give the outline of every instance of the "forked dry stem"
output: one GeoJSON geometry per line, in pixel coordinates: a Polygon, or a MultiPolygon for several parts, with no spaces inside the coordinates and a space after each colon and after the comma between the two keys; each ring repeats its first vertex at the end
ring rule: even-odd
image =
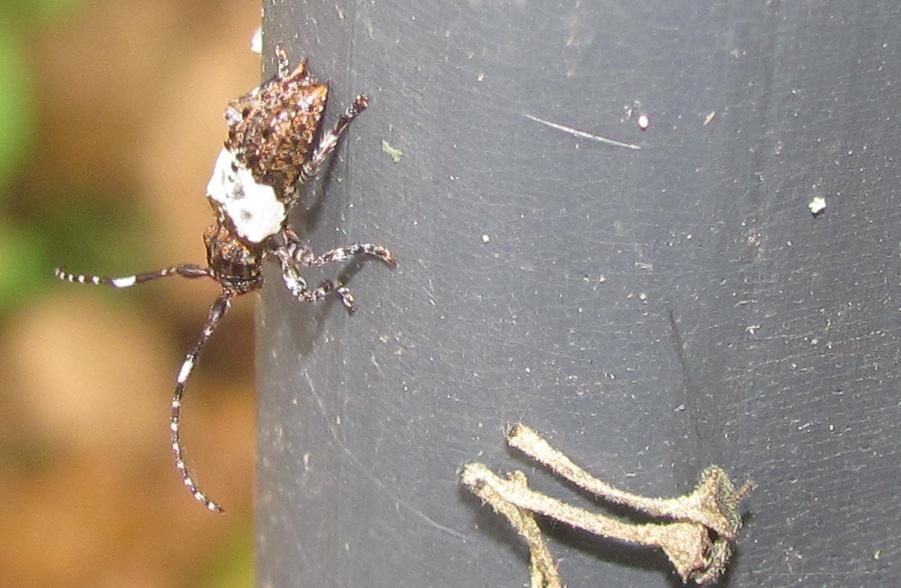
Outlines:
{"type": "Polygon", "coordinates": [[[528,543],[531,556],[531,584],[533,588],[555,588],[562,586],[556,565],[531,514],[536,513],[567,524],[595,535],[640,546],[659,548],[665,553],[683,582],[693,581],[700,584],[716,580],[725,570],[732,553],[732,543],[741,525],[738,505],[752,487],[749,481],[737,490],[723,470],[715,466],[707,467],[696,489],[685,496],[674,498],[650,498],[626,492],[593,477],[548,443],[535,430],[523,425],[515,425],[508,434],[509,443],[546,466],[558,475],[596,496],[673,522],[634,524],[576,507],[529,489],[524,474],[515,471],[506,479],[499,477],[482,464],[470,463],[462,469],[461,480],[471,490],[506,518],[528,543]]]}
{"type": "Polygon", "coordinates": [[[516,448],[550,469],[556,474],[592,494],[608,501],[642,511],[650,515],[701,524],[727,539],[733,540],[741,526],[741,518],[738,508],[740,501],[751,489],[753,483],[747,482],[737,491],[725,472],[717,466],[710,466],[703,471],[699,483],[691,493],[675,498],[654,498],[637,495],[617,488],[592,476],[561,452],[553,447],[533,429],[525,425],[517,424],[508,431],[507,440],[510,446],[516,448]]]}

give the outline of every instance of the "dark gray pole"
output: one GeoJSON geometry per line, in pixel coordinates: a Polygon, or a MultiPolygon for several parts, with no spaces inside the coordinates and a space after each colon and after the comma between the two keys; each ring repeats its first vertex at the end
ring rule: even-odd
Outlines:
{"type": "MultiPolygon", "coordinates": [[[[511,422],[528,422],[597,476],[644,495],[673,495],[690,489],[703,466],[716,462],[738,479],[757,480],[729,586],[890,585],[901,549],[899,358],[899,88],[901,77],[901,22],[893,2],[418,2],[266,2],[266,69],[272,73],[271,44],[283,41],[293,61],[306,55],[314,72],[332,81],[329,123],[357,92],[369,92],[372,107],[351,126],[324,187],[307,196],[322,207],[295,220],[317,251],[361,240],[390,246],[402,265],[393,272],[375,262],[348,266],[359,312],[348,318],[339,304],[295,304],[272,271],[259,316],[258,577],[260,586],[521,586],[527,580],[527,551],[506,523],[458,487],[457,470],[465,461],[480,460],[501,472],[524,467],[535,488],[591,508],[599,508],[504,448],[503,431],[511,422]],[[530,119],[527,115],[640,146],[638,151],[578,138],[530,119]],[[826,196],[827,210],[815,218],[806,208],[814,196],[826,196]],[[382,150],[382,140],[404,152],[397,164],[382,150]],[[652,126],[642,133],[634,117],[648,112],[652,126]]],[[[559,527],[551,531],[551,549],[569,586],[669,586],[675,581],[663,556],[584,537],[559,527]]],[[[341,268],[309,273],[311,283],[341,268]]]]}

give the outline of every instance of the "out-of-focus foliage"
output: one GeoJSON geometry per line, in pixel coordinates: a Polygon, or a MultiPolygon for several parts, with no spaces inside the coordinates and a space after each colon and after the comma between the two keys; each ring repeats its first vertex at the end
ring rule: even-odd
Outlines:
{"type": "Polygon", "coordinates": [[[81,0],[1,0],[0,5],[0,208],[0,268],[0,316],[30,295],[42,282],[42,272],[49,262],[45,245],[47,240],[41,238],[41,228],[35,223],[5,213],[14,195],[11,184],[20,166],[29,154],[34,142],[35,130],[34,93],[24,44],[26,31],[31,27],[69,13],[81,0]]]}
{"type": "Polygon", "coordinates": [[[29,30],[35,30],[71,15],[81,0],[0,0],[0,268],[0,317],[23,304],[49,282],[53,259],[63,259],[80,267],[107,267],[111,270],[128,271],[141,262],[141,220],[134,206],[127,204],[110,205],[116,200],[99,194],[71,194],[71,187],[60,187],[68,192],[65,199],[54,198],[52,194],[41,194],[39,198],[16,197],[16,191],[34,190],[33,186],[15,186],[16,175],[32,153],[36,132],[35,96],[25,47],[29,30]],[[102,232],[93,229],[102,220],[102,232]]]}
{"type": "Polygon", "coordinates": [[[33,139],[33,104],[30,80],[18,33],[13,30],[8,21],[2,22],[4,12],[0,11],[0,205],[9,198],[8,187],[12,175],[27,153],[33,139]]]}
{"type": "Polygon", "coordinates": [[[23,32],[42,23],[63,17],[71,12],[82,0],[0,0],[0,199],[8,198],[8,183],[11,176],[25,156],[33,142],[34,125],[33,92],[23,42],[23,32]]]}
{"type": "MultiPolygon", "coordinates": [[[[11,192],[9,186],[16,170],[27,154],[33,140],[34,126],[32,91],[19,36],[13,29],[9,20],[3,20],[0,24],[0,210],[9,203],[11,192]]],[[[43,242],[36,227],[22,224],[3,215],[0,219],[0,266],[3,270],[0,274],[0,315],[35,287],[42,263],[47,261],[41,246],[43,242]]]]}
{"type": "Polygon", "coordinates": [[[223,547],[220,552],[213,557],[209,569],[203,571],[202,575],[190,581],[190,586],[198,586],[208,588],[243,588],[254,585],[254,558],[253,531],[250,526],[242,527],[223,547]]]}
{"type": "MultiPolygon", "coordinates": [[[[46,200],[46,206],[13,216],[0,215],[0,268],[0,317],[28,301],[40,290],[55,284],[51,272],[54,261],[64,259],[73,268],[87,268],[102,267],[109,273],[128,273],[136,267],[147,266],[142,228],[144,220],[135,207],[127,203],[114,203],[93,193],[70,193],[71,198],[62,201],[46,200]]],[[[136,303],[141,293],[130,297],[112,296],[113,292],[99,289],[97,295],[106,295],[126,304],[136,303]]]]}
{"type": "MultiPolygon", "coordinates": [[[[64,284],[53,277],[53,265],[64,264],[72,271],[124,275],[179,261],[201,261],[200,233],[208,220],[202,194],[207,162],[222,137],[221,106],[257,81],[258,59],[246,49],[246,38],[259,22],[259,5],[235,0],[0,0],[0,383],[0,420],[8,425],[0,436],[0,454],[7,458],[0,477],[0,586],[252,586],[253,578],[249,479],[253,467],[251,373],[246,360],[237,361],[247,370],[234,370],[236,352],[216,338],[198,368],[191,395],[191,446],[210,486],[230,508],[230,517],[216,517],[201,509],[179,487],[167,449],[167,406],[177,362],[196,337],[211,284],[174,280],[126,291],[64,284]],[[215,401],[204,399],[204,390],[215,391],[215,401]]],[[[250,305],[240,305],[223,329],[250,330],[250,305]]]]}
{"type": "Polygon", "coordinates": [[[0,273],[0,317],[6,311],[22,301],[44,281],[41,271],[49,263],[44,247],[44,241],[36,228],[29,226],[18,226],[0,218],[0,265],[3,269],[0,273]]]}
{"type": "Polygon", "coordinates": [[[77,5],[81,4],[83,0],[0,0],[0,13],[9,18],[15,18],[20,20],[33,19],[48,19],[61,18],[70,14],[77,5]]]}
{"type": "MultiPolygon", "coordinates": [[[[73,194],[64,201],[57,202],[38,213],[42,230],[54,237],[46,246],[52,259],[57,260],[63,259],[74,268],[102,268],[105,273],[128,273],[149,265],[143,252],[146,235],[143,229],[145,218],[130,202],[116,202],[107,198],[100,198],[94,193],[73,194]]],[[[107,291],[101,288],[98,293],[107,291]]]]}

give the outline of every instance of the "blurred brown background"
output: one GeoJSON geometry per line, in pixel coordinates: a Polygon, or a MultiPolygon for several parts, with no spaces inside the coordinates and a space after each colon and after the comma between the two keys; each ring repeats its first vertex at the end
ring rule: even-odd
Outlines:
{"type": "Polygon", "coordinates": [[[260,3],[247,0],[0,0],[0,415],[0,586],[252,586],[253,364],[252,296],[239,301],[208,347],[186,393],[183,431],[190,459],[202,487],[229,511],[225,516],[213,515],[194,502],[180,483],[168,446],[169,399],[181,358],[196,339],[216,290],[214,284],[172,279],[122,291],[61,283],[52,278],[54,264],[79,272],[123,275],[180,262],[204,263],[201,233],[212,218],[203,192],[225,131],[222,112],[227,101],[259,82],[259,56],[250,52],[250,39],[260,20],[260,3]]]}

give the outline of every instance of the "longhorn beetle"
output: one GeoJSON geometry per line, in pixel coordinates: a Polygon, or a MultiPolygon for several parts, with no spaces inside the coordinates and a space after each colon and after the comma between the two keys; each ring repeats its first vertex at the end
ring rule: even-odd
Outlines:
{"type": "Polygon", "coordinates": [[[185,462],[185,454],[180,437],[180,413],[185,385],[204,346],[236,297],[261,288],[263,284],[262,263],[273,258],[280,264],[284,283],[293,296],[301,302],[318,302],[333,292],[350,313],[354,307],[354,298],[346,287],[326,279],[316,289],[309,289],[299,269],[347,260],[359,254],[371,255],[393,268],[396,264],[393,255],[385,247],[366,243],[358,243],[316,255],[287,224],[288,211],[300,200],[295,187],[310,181],[336,146],[339,138],[350,122],[368,106],[368,98],[360,94],[340,117],[333,128],[320,137],[320,121],[326,104],[329,87],[310,74],[304,61],[291,70],[284,50],[278,45],[275,50],[278,69],[275,76],[247,94],[231,101],[225,111],[228,135],[216,161],[205,193],[216,217],[203,236],[207,252],[207,267],[185,264],[168,267],[155,271],[117,278],[71,273],[58,267],[54,275],[65,281],[123,288],[169,276],[192,278],[209,277],[220,283],[221,292],[211,307],[199,339],[187,354],[178,372],[171,405],[171,446],[183,483],[195,499],[214,512],[224,512],[221,507],[200,490],[185,462]]]}

